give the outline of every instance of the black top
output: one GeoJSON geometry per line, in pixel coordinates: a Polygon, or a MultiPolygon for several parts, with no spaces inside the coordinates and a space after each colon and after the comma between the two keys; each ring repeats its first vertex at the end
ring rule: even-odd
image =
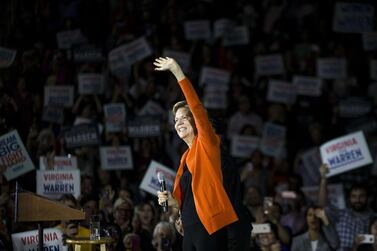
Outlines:
{"type": "Polygon", "coordinates": [[[181,217],[183,225],[183,226],[187,226],[195,224],[200,222],[200,220],[197,214],[194,201],[192,189],[192,176],[186,165],[185,164],[183,173],[180,180],[180,184],[182,191],[183,197],[182,204],[181,217]]]}

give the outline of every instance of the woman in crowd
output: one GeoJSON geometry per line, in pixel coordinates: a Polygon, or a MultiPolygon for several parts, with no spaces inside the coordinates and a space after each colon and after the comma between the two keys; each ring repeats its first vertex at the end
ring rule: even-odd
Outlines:
{"type": "Polygon", "coordinates": [[[307,231],[293,239],[291,251],[329,251],[337,249],[339,245],[339,239],[335,228],[329,221],[324,209],[312,206],[307,209],[306,215],[307,231]]]}
{"type": "Polygon", "coordinates": [[[199,251],[210,250],[222,250],[226,248],[226,226],[239,220],[227,195],[222,183],[221,161],[220,150],[220,138],[216,133],[209,120],[205,109],[201,103],[198,96],[191,83],[185,76],[179,65],[171,58],[164,58],[160,57],[155,60],[154,64],[157,71],[170,71],[174,75],[182,90],[186,100],[176,103],[173,108],[173,113],[175,120],[175,128],[178,135],[189,147],[183,155],[180,164],[174,184],[173,195],[168,191],[162,192],[158,192],[158,198],[160,206],[167,200],[170,207],[181,210],[184,237],[183,238],[183,250],[195,250],[199,251]]]}

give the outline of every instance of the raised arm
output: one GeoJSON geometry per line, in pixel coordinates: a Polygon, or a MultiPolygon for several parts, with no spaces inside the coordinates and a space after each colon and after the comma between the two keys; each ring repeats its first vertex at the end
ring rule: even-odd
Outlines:
{"type": "Polygon", "coordinates": [[[318,203],[320,207],[324,207],[327,206],[328,197],[327,186],[327,180],[326,175],[328,172],[328,168],[326,164],[322,164],[320,167],[320,176],[321,176],[319,188],[319,195],[318,199],[319,199],[318,203]]]}
{"type": "Polygon", "coordinates": [[[198,137],[202,139],[209,139],[205,141],[212,143],[215,142],[219,143],[219,139],[214,130],[208,118],[207,112],[201,102],[197,94],[190,81],[186,77],[180,67],[174,59],[166,57],[167,58],[160,57],[155,60],[154,65],[156,66],[155,70],[160,71],[170,71],[174,75],[178,82],[187,102],[191,112],[194,118],[195,123],[198,133],[198,137]]]}

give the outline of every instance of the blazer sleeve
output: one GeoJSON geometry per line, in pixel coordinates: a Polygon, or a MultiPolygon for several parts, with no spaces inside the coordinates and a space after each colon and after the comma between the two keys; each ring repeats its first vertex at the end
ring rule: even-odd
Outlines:
{"type": "Polygon", "coordinates": [[[322,225],[322,229],[324,236],[324,237],[330,247],[335,250],[339,247],[340,243],[339,237],[333,223],[330,222],[327,226],[322,225]]]}
{"type": "Polygon", "coordinates": [[[190,81],[186,78],[178,82],[179,84],[188,104],[188,105],[193,116],[198,133],[198,138],[207,142],[218,142],[219,139],[209,120],[208,115],[206,110],[202,104],[197,94],[190,81]]]}

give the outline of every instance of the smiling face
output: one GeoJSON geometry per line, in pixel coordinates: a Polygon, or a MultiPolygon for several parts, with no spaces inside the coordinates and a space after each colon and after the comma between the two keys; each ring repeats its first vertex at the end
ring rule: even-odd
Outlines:
{"type": "Polygon", "coordinates": [[[181,107],[177,111],[176,110],[174,122],[175,120],[175,130],[176,130],[179,137],[183,140],[184,140],[190,147],[195,137],[195,129],[192,123],[192,118],[189,113],[188,109],[185,107],[181,107]]]}

